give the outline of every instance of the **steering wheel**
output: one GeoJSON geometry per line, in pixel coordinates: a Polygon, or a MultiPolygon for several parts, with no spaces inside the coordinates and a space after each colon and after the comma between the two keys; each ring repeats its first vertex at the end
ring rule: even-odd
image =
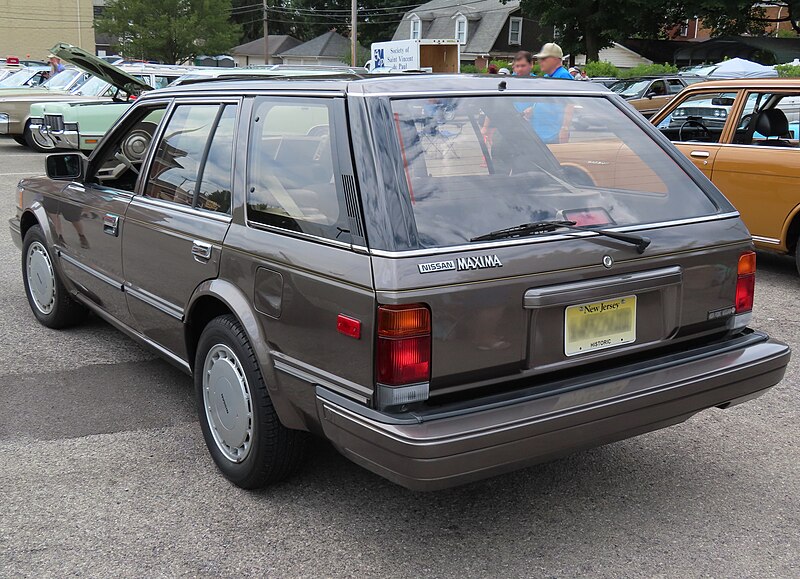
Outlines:
{"type": "Polygon", "coordinates": [[[695,126],[701,129],[708,142],[712,141],[712,136],[710,131],[704,123],[698,119],[694,118],[689,118],[681,124],[679,128],[678,135],[678,139],[681,143],[683,140],[683,136],[682,136],[684,128],[688,126],[695,126]]]}

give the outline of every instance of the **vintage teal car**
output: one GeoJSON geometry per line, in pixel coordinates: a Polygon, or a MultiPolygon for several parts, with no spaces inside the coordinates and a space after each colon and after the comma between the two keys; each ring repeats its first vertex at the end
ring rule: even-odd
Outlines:
{"type": "MultiPolygon", "coordinates": [[[[131,105],[132,101],[115,99],[104,102],[90,101],[82,101],[51,103],[40,103],[31,107],[31,119],[36,118],[42,138],[51,140],[55,149],[78,149],[88,154],[93,150],[105,134],[131,105]]],[[[191,70],[174,81],[173,85],[188,84],[216,78],[251,76],[289,77],[294,76],[313,76],[337,74],[353,74],[356,69],[333,67],[293,67],[282,66],[271,68],[216,68],[191,70]]],[[[133,76],[140,77],[147,83],[148,78],[141,73],[129,71],[133,76]]],[[[151,85],[156,88],[164,87],[160,83],[151,81],[151,85]]],[[[119,68],[105,63],[108,68],[119,68]]]]}

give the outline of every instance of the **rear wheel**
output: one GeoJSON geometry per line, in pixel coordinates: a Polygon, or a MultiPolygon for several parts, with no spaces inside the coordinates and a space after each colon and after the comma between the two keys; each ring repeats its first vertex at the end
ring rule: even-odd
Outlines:
{"type": "Polygon", "coordinates": [[[23,280],[30,307],[38,321],[49,328],[58,329],[75,325],[84,320],[88,312],[85,307],[73,300],[62,283],[56,270],[41,226],[35,225],[26,232],[24,239],[22,257],[23,280]]]}
{"type": "Polygon", "coordinates": [[[23,136],[28,147],[38,152],[51,152],[56,149],[55,145],[50,140],[45,138],[37,131],[32,131],[29,124],[27,124],[23,136]]]}
{"type": "Polygon", "coordinates": [[[254,353],[245,332],[235,317],[229,315],[216,318],[205,327],[199,340],[194,369],[195,388],[200,422],[204,438],[214,461],[225,476],[236,485],[248,489],[256,489],[288,477],[300,467],[306,454],[309,436],[306,432],[288,429],[281,424],[273,406],[254,353]]]}
{"type": "Polygon", "coordinates": [[[796,242],[794,254],[796,267],[799,275],[800,273],[800,234],[796,242]]]}

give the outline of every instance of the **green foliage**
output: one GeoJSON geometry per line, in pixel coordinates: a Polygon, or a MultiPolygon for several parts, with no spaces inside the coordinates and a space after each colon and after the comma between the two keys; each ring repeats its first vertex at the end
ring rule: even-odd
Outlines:
{"type": "Polygon", "coordinates": [[[665,63],[663,64],[642,64],[626,70],[622,71],[619,76],[623,78],[668,74],[676,74],[678,71],[678,67],[665,63]]]}
{"type": "Polygon", "coordinates": [[[616,66],[609,62],[605,61],[591,61],[586,63],[584,69],[588,77],[617,77],[620,75],[620,71],[616,66]]]}
{"type": "Polygon", "coordinates": [[[460,68],[461,72],[465,74],[484,73],[486,72],[486,69],[479,69],[473,64],[462,64],[460,68]]]}
{"type": "Polygon", "coordinates": [[[351,62],[351,58],[352,54],[350,49],[345,54],[341,55],[340,60],[346,64],[350,66],[362,66],[371,58],[371,54],[369,49],[359,46],[356,56],[357,60],[355,63],[351,62]]]}
{"type": "Polygon", "coordinates": [[[800,77],[800,65],[783,64],[776,67],[779,77],[790,78],[796,78],[800,77]]]}
{"type": "Polygon", "coordinates": [[[793,29],[784,28],[777,31],[776,37],[781,38],[798,38],[798,32],[793,29]]]}
{"type": "Polygon", "coordinates": [[[238,26],[230,21],[231,0],[109,0],[101,17],[94,20],[97,32],[106,33],[116,40],[112,43],[126,57],[160,61],[171,64],[191,59],[200,54],[214,55],[228,52],[239,41],[240,31],[238,26]]]}

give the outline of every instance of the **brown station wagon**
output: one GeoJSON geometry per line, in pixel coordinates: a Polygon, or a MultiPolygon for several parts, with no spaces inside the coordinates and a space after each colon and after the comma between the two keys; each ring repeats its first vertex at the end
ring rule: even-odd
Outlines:
{"type": "Polygon", "coordinates": [[[743,220],[751,232],[756,248],[764,250],[793,255],[800,272],[800,159],[800,79],[741,79],[693,84],[653,118],[653,123],[718,187],[740,212],[743,220]]]}
{"type": "Polygon", "coordinates": [[[782,379],[790,348],[749,327],[756,264],[750,235],[733,207],[694,166],[618,96],[596,85],[553,80],[425,75],[366,79],[229,80],[155,91],[136,101],[87,160],[80,154],[50,155],[46,162],[48,177],[22,180],[11,231],[21,250],[24,285],[35,318],[52,329],[76,324],[91,311],[194,376],[201,427],[211,455],[222,472],[239,487],[256,488],[289,475],[301,464],[309,432],[325,437],[354,462],[412,489],[437,489],[482,478],[674,424],[710,407],[724,408],[759,395],[782,379]]]}

